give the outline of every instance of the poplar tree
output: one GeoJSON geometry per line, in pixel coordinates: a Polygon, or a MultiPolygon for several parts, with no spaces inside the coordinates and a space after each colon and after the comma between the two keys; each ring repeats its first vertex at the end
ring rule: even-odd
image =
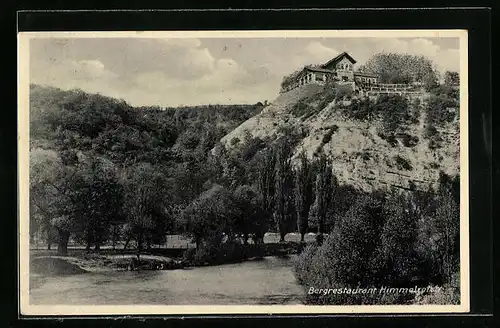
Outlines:
{"type": "Polygon", "coordinates": [[[299,156],[300,165],[295,172],[295,206],[297,213],[297,227],[301,237],[301,241],[304,241],[304,236],[308,228],[308,217],[312,199],[312,182],[310,164],[304,151],[299,156]]]}
{"type": "Polygon", "coordinates": [[[277,150],[275,172],[275,178],[274,209],[273,215],[277,229],[280,235],[280,242],[284,242],[286,233],[288,232],[289,225],[293,218],[293,177],[291,168],[290,157],[291,152],[290,145],[285,140],[281,140],[278,144],[277,150]]]}
{"type": "Polygon", "coordinates": [[[315,183],[315,195],[314,210],[315,216],[318,226],[318,231],[321,236],[325,232],[325,224],[329,206],[331,205],[334,189],[337,185],[335,177],[333,176],[331,164],[324,153],[320,155],[318,163],[318,170],[315,183]]]}
{"type": "Polygon", "coordinates": [[[276,157],[274,152],[268,150],[263,153],[261,159],[258,166],[258,186],[261,197],[262,207],[267,215],[268,223],[272,223],[272,214],[274,210],[274,204],[275,174],[275,169],[276,157]]]}

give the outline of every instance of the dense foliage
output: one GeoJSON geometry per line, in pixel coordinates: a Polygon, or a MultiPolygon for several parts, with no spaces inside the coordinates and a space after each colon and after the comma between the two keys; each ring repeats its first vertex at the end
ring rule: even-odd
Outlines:
{"type": "MultiPolygon", "coordinates": [[[[197,248],[186,251],[185,259],[196,265],[215,264],[245,259],[250,245],[263,246],[265,232],[278,232],[283,243],[287,233],[298,231],[302,238],[309,232],[318,232],[317,243],[305,247],[295,265],[297,279],[302,285],[328,288],[388,284],[406,286],[420,282],[455,286],[458,267],[458,179],[442,175],[440,189],[403,194],[387,190],[367,194],[348,185],[339,185],[333,171],[335,164],[320,149],[311,160],[303,153],[295,166],[292,157],[300,132],[283,128],[276,140],[254,137],[248,132],[241,140],[231,140],[232,148],[226,148],[217,142],[222,136],[262,109],[262,105],[208,106],[177,108],[134,108],[122,101],[78,91],[67,91],[31,86],[30,233],[32,238],[41,236],[48,244],[57,243],[59,254],[67,254],[69,241],[100,251],[102,245],[123,242],[125,248],[135,246],[137,253],[164,242],[167,234],[183,234],[191,238],[197,248]]],[[[391,131],[393,136],[416,118],[413,104],[398,96],[386,96],[375,100],[351,98],[343,109],[358,120],[376,118],[382,119],[385,132],[391,131]]],[[[391,303],[410,300],[308,295],[307,302],[316,304],[391,303]]],[[[429,103],[439,109],[432,122],[449,121],[443,95],[451,89],[435,89],[436,101],[429,103]]],[[[347,100],[346,95],[333,93],[319,96],[313,100],[318,104],[347,100]]],[[[338,126],[327,126],[322,144],[329,143],[338,126]]],[[[439,297],[455,300],[456,288],[439,297]]],[[[402,157],[395,161],[404,169],[411,169],[402,157]]],[[[424,297],[417,302],[433,301],[424,297]]],[[[407,135],[409,145],[415,140],[407,135]]]]}
{"type": "Polygon", "coordinates": [[[364,65],[359,68],[360,71],[372,73],[379,75],[380,83],[389,83],[393,84],[418,82],[423,84],[428,89],[435,87],[438,83],[439,78],[438,73],[431,60],[423,56],[412,55],[408,54],[386,53],[377,53],[370,58],[364,65]]]}
{"type": "MultiPolygon", "coordinates": [[[[30,90],[31,146],[31,235],[40,234],[44,235],[49,248],[55,237],[61,253],[65,253],[69,239],[85,244],[89,249],[92,245],[98,250],[101,244],[111,239],[113,245],[117,238],[124,240],[127,246],[132,240],[139,249],[163,242],[166,232],[181,231],[185,228],[176,222],[180,209],[191,202],[207,189],[206,183],[210,180],[232,184],[241,182],[242,175],[236,172],[241,164],[238,154],[215,157],[210,152],[221,137],[245,120],[262,110],[262,104],[227,106],[212,105],[206,106],[161,109],[157,107],[134,108],[122,101],[98,95],[91,95],[78,90],[64,91],[53,88],[32,85],[30,90]]],[[[252,140],[241,149],[243,161],[253,158],[253,154],[263,146],[256,140],[252,140]]]]}
{"type": "MultiPolygon", "coordinates": [[[[440,300],[456,304],[460,297],[458,285],[456,281],[459,269],[459,218],[456,180],[445,178],[438,190],[419,191],[410,194],[378,192],[357,197],[350,208],[344,213],[338,216],[327,238],[322,244],[310,245],[300,255],[295,264],[295,273],[298,281],[306,288],[313,287],[319,289],[367,288],[389,286],[396,288],[411,288],[417,285],[421,286],[434,285],[443,286],[445,293],[449,293],[449,297],[440,300]]],[[[349,294],[345,293],[308,293],[306,302],[312,304],[409,304],[423,298],[430,302],[439,301],[439,293],[437,300],[432,294],[419,295],[408,293],[349,294]]]]}

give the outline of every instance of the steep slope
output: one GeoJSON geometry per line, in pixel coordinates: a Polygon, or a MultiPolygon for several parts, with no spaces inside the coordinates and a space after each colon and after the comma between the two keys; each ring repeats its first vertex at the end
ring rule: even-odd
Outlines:
{"type": "MultiPolygon", "coordinates": [[[[311,95],[322,92],[321,87],[309,85],[280,95],[273,103],[259,114],[246,121],[220,140],[228,147],[232,147],[231,139],[243,140],[245,134],[249,133],[254,137],[262,137],[276,138],[281,128],[286,127],[303,130],[307,136],[301,139],[294,151],[294,158],[304,150],[311,159],[321,150],[333,160],[334,173],[341,183],[347,183],[364,190],[370,190],[385,186],[394,186],[402,188],[410,188],[413,184],[418,188],[425,188],[429,185],[434,185],[438,180],[440,170],[453,176],[459,172],[459,137],[458,120],[442,126],[439,132],[442,138],[441,147],[431,149],[424,130],[425,114],[421,113],[418,122],[409,125],[400,131],[418,140],[415,144],[408,145],[399,134],[391,144],[379,135],[383,129],[381,120],[359,121],[346,116],[340,109],[345,101],[332,102],[317,113],[295,117],[291,112],[294,105],[300,101],[314,99],[311,95]]],[[[391,107],[384,109],[390,111],[391,107]]]]}
{"type": "Polygon", "coordinates": [[[240,140],[244,140],[245,134],[250,133],[254,137],[268,137],[277,133],[280,127],[293,126],[300,123],[300,119],[290,114],[289,109],[301,99],[305,97],[309,97],[320,92],[323,87],[316,85],[308,85],[289,92],[281,94],[268,106],[263,109],[260,113],[247,120],[225,136],[220,140],[223,145],[230,147],[231,141],[235,138],[240,140]]]}

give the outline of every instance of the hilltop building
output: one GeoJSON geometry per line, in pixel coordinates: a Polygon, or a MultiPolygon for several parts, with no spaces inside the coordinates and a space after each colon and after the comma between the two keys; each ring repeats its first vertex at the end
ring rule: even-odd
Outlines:
{"type": "Polygon", "coordinates": [[[420,87],[415,84],[380,84],[379,75],[366,72],[360,72],[355,70],[356,60],[345,51],[324,64],[316,66],[307,66],[294,76],[293,79],[283,86],[281,92],[287,92],[298,87],[309,84],[314,84],[323,85],[329,80],[333,81],[338,85],[350,86],[352,90],[362,95],[371,96],[376,96],[380,94],[397,94],[407,96],[421,96],[421,91],[416,89],[420,87]]]}
{"type": "Polygon", "coordinates": [[[293,81],[285,87],[283,91],[288,91],[302,85],[314,83],[317,84],[324,85],[329,78],[342,84],[352,84],[354,88],[355,82],[361,83],[376,84],[378,83],[378,75],[369,73],[356,72],[355,69],[356,60],[345,51],[324,64],[317,67],[306,67],[296,75],[293,81]]]}

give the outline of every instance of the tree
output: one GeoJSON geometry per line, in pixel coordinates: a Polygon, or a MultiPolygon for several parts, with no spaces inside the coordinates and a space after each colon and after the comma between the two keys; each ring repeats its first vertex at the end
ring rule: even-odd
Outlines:
{"type": "Polygon", "coordinates": [[[408,54],[386,53],[382,52],[374,55],[360,68],[360,71],[374,73],[378,75],[381,83],[403,83],[420,82],[424,84],[428,90],[436,86],[438,81],[438,74],[433,62],[429,59],[423,56],[412,55],[408,54]]]}
{"type": "Polygon", "coordinates": [[[280,242],[284,242],[285,235],[289,232],[290,226],[294,216],[293,201],[293,177],[290,160],[291,148],[287,141],[288,140],[280,139],[277,145],[277,150],[275,172],[274,206],[274,210],[273,215],[277,229],[280,235],[280,242]]]}
{"type": "Polygon", "coordinates": [[[83,170],[84,188],[82,192],[81,212],[84,220],[84,234],[83,238],[87,244],[87,250],[93,243],[95,246],[95,250],[99,251],[102,244],[107,240],[111,233],[112,228],[118,223],[121,218],[122,194],[122,187],[119,183],[115,168],[113,164],[100,158],[93,158],[87,163],[87,167],[83,170]]]}
{"type": "Polygon", "coordinates": [[[437,240],[437,254],[439,257],[441,265],[441,272],[445,282],[451,282],[453,273],[458,270],[459,262],[459,234],[460,218],[458,205],[455,201],[452,192],[449,190],[443,189],[438,192],[436,213],[435,214],[435,219],[433,223],[435,236],[437,240]]]}
{"type": "Polygon", "coordinates": [[[128,240],[133,239],[137,242],[137,256],[139,257],[146,243],[150,241],[151,235],[158,227],[158,221],[168,218],[165,215],[167,205],[165,199],[166,190],[168,190],[165,177],[160,170],[147,163],[139,163],[128,168],[122,177],[122,183],[124,187],[124,212],[129,228],[128,240]]]}
{"type": "Polygon", "coordinates": [[[184,209],[182,213],[182,223],[185,227],[186,234],[194,239],[197,249],[204,247],[212,248],[220,246],[225,232],[231,239],[235,231],[232,229],[231,222],[239,213],[239,209],[235,206],[231,193],[226,189],[219,185],[213,185],[211,188],[204,192],[184,209]]]}
{"type": "Polygon", "coordinates": [[[57,190],[49,185],[54,182],[57,176],[57,169],[62,165],[55,151],[36,148],[30,151],[30,236],[32,237],[38,232],[42,233],[45,237],[47,247],[50,251],[53,240],[52,235],[53,228],[51,223],[51,219],[56,216],[57,210],[54,206],[53,200],[57,194],[57,190]]]}
{"type": "Polygon", "coordinates": [[[263,212],[260,196],[253,188],[247,185],[244,185],[237,188],[234,193],[235,202],[237,207],[237,215],[233,223],[236,232],[243,234],[243,241],[246,245],[249,235],[251,234],[255,243],[262,243],[264,235],[267,230],[267,219],[263,212]]]}
{"type": "Polygon", "coordinates": [[[336,178],[333,175],[331,164],[324,153],[322,153],[318,161],[318,170],[316,175],[315,188],[315,200],[313,208],[319,234],[325,233],[325,227],[326,217],[328,213],[328,209],[331,204],[334,191],[337,186],[336,178]]]}
{"type": "Polygon", "coordinates": [[[272,218],[271,214],[273,213],[275,200],[274,198],[275,194],[275,176],[276,154],[271,150],[267,150],[262,152],[257,165],[258,169],[258,189],[261,195],[262,207],[268,219],[269,227],[275,226],[272,224],[272,218]]]}
{"type": "Polygon", "coordinates": [[[372,273],[378,278],[379,282],[390,281],[396,286],[407,286],[417,277],[419,264],[416,251],[418,212],[409,195],[399,194],[394,193],[390,195],[383,205],[383,213],[384,221],[380,236],[380,245],[377,250],[377,255],[373,257],[372,266],[372,273]]]}
{"type": "Polygon", "coordinates": [[[295,206],[297,213],[297,227],[301,237],[301,241],[304,241],[304,236],[308,228],[308,218],[312,200],[312,178],[309,161],[305,153],[303,151],[299,157],[300,165],[295,172],[295,206]]]}
{"type": "Polygon", "coordinates": [[[398,95],[381,95],[377,100],[375,106],[378,112],[382,113],[383,124],[384,132],[387,134],[392,134],[396,132],[405,128],[411,119],[411,114],[409,108],[408,101],[404,98],[398,95]]]}
{"type": "Polygon", "coordinates": [[[457,72],[450,71],[446,71],[444,74],[444,84],[450,86],[457,86],[460,84],[460,80],[459,73],[457,72]]]}
{"type": "Polygon", "coordinates": [[[51,243],[50,236],[53,227],[57,233],[58,255],[67,255],[67,247],[69,240],[71,234],[79,230],[82,220],[83,213],[82,196],[84,189],[83,177],[78,167],[73,166],[63,165],[61,158],[54,152],[40,149],[36,149],[31,152],[30,157],[31,166],[30,175],[30,187],[31,197],[30,201],[33,209],[35,209],[35,217],[42,217],[42,223],[47,233],[48,243],[51,243]]]}

